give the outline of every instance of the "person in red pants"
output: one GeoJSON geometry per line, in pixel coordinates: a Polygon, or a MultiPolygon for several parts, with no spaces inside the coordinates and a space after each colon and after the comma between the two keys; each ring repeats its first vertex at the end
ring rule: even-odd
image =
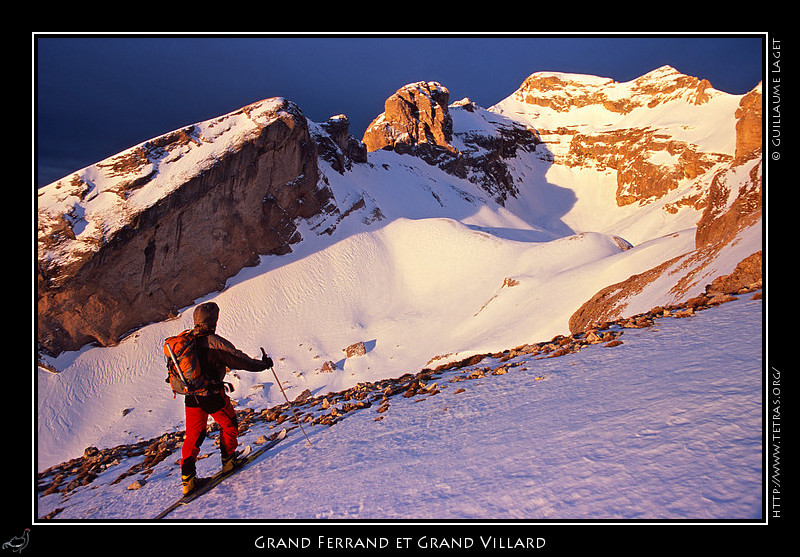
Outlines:
{"type": "Polygon", "coordinates": [[[208,417],[210,416],[220,427],[220,448],[223,471],[228,471],[236,466],[236,449],[238,445],[238,423],[232,403],[225,390],[224,378],[229,369],[234,369],[258,372],[272,367],[273,361],[265,354],[259,359],[251,358],[236,348],[231,342],[216,334],[216,327],[220,309],[214,302],[206,302],[196,307],[193,314],[195,344],[200,366],[209,386],[204,394],[194,394],[185,397],[185,408],[186,428],[182,452],[181,468],[183,493],[188,494],[196,488],[196,460],[205,437],[208,417]]]}

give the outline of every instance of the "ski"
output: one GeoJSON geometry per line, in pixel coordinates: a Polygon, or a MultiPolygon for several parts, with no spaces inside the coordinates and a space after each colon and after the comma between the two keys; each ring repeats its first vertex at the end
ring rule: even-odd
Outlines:
{"type": "Polygon", "coordinates": [[[283,429],[275,438],[264,445],[253,451],[247,446],[240,457],[240,463],[234,468],[227,472],[220,471],[210,477],[197,479],[197,487],[190,493],[183,496],[169,506],[155,517],[156,520],[161,519],[168,515],[172,511],[193,501],[202,495],[206,493],[223,481],[236,473],[269,449],[273,447],[286,437],[287,433],[287,429],[283,429]]]}

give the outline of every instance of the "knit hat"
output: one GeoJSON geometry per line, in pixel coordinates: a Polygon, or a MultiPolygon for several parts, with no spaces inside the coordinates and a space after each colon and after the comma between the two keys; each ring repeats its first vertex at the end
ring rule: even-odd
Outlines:
{"type": "Polygon", "coordinates": [[[208,332],[212,332],[215,331],[219,313],[219,308],[215,302],[205,302],[196,307],[193,313],[194,324],[197,329],[208,332]]]}

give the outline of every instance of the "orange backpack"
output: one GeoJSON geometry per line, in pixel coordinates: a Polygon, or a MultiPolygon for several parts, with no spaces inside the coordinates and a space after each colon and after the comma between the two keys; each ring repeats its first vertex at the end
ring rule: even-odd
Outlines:
{"type": "Polygon", "coordinates": [[[206,382],[201,369],[195,346],[195,339],[192,330],[186,330],[178,335],[167,338],[164,343],[164,352],[167,362],[168,375],[166,380],[170,385],[173,391],[177,395],[203,394],[206,390],[206,382]]]}

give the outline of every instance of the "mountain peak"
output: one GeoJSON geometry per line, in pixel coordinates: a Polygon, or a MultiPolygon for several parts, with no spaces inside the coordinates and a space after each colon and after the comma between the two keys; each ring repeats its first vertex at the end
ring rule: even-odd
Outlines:
{"type": "Polygon", "coordinates": [[[713,89],[708,80],[686,75],[668,65],[664,65],[636,79],[631,82],[631,90],[636,94],[651,98],[647,106],[653,106],[674,100],[682,100],[688,104],[700,105],[709,102],[713,97],[724,94],[713,89]]]}
{"type": "Polygon", "coordinates": [[[653,107],[674,100],[681,100],[689,104],[699,105],[708,102],[714,97],[724,94],[713,89],[707,80],[685,75],[669,65],[664,65],[628,82],[621,83],[609,78],[578,74],[555,72],[538,72],[531,74],[511,96],[500,104],[511,100],[530,105],[548,108],[558,113],[562,113],[590,106],[595,106],[610,112],[620,114],[627,114],[640,107],[653,107]]]}
{"type": "Polygon", "coordinates": [[[392,149],[424,145],[443,148],[451,152],[456,151],[450,144],[452,137],[452,119],[449,113],[449,90],[436,81],[420,81],[403,86],[385,101],[385,111],[368,126],[363,138],[368,150],[392,149]]]}
{"type": "Polygon", "coordinates": [[[653,78],[660,79],[669,76],[679,76],[684,75],[673,67],[667,64],[653,70],[643,75],[638,79],[653,78]]]}

